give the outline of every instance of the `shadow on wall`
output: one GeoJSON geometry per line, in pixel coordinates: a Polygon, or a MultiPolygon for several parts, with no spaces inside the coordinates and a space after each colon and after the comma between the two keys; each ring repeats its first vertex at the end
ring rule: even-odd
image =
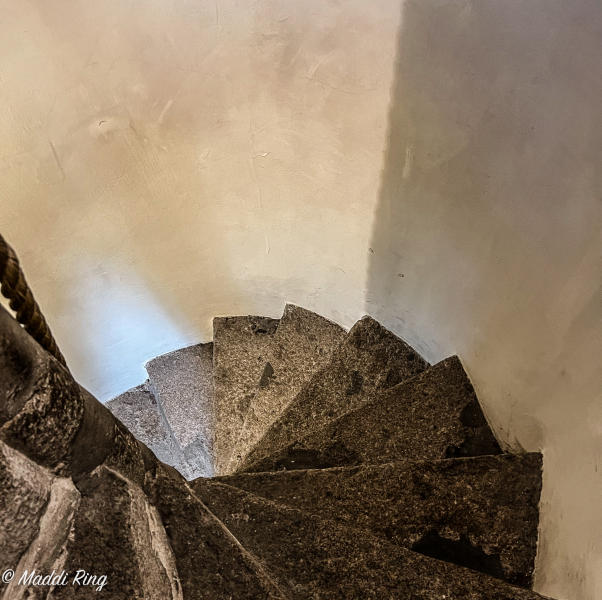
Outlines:
{"type": "Polygon", "coordinates": [[[389,119],[389,136],[371,245],[366,310],[411,343],[433,362],[455,352],[460,355],[476,386],[490,420],[502,442],[515,448],[544,449],[546,462],[536,589],[557,598],[599,599],[602,593],[602,414],[600,361],[602,339],[600,270],[602,251],[602,176],[602,126],[599,100],[602,96],[602,10],[597,0],[520,0],[516,2],[407,0],[403,7],[389,119]]]}

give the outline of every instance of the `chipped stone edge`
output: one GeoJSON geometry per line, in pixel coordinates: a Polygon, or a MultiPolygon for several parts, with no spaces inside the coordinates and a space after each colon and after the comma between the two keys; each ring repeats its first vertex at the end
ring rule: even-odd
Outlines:
{"type": "MultiPolygon", "coordinates": [[[[136,552],[136,557],[141,573],[146,570],[142,561],[147,554],[150,548],[157,562],[162,568],[167,578],[171,591],[170,600],[183,600],[183,593],[176,565],[175,557],[157,509],[150,504],[147,497],[141,489],[117,471],[107,466],[99,466],[93,473],[97,473],[104,469],[118,479],[125,483],[130,500],[130,522],[134,524],[143,523],[147,526],[132,528],[132,539],[136,552]]],[[[144,598],[163,600],[162,591],[153,586],[152,582],[143,577],[142,582],[144,589],[144,598]]],[[[153,572],[152,565],[147,565],[153,572]]]]}
{"type": "Polygon", "coordinates": [[[277,593],[282,600],[288,600],[288,595],[276,581],[275,581],[265,565],[260,559],[244,547],[241,543],[228,528],[207,506],[197,495],[193,488],[186,482],[185,487],[194,500],[200,504],[215,521],[227,538],[231,540],[241,553],[249,562],[268,585],[272,587],[272,591],[277,593]]]}
{"type": "MultiPolygon", "coordinates": [[[[50,498],[45,512],[40,520],[38,534],[21,558],[15,570],[18,576],[26,570],[30,571],[34,569],[41,573],[49,573],[53,570],[61,571],[67,557],[66,547],[72,528],[75,514],[80,502],[81,495],[70,478],[55,478],[50,488],[50,498]]],[[[51,594],[52,590],[50,591],[17,584],[19,578],[15,577],[7,587],[2,596],[2,600],[28,600],[40,597],[39,594],[51,594]]]]}

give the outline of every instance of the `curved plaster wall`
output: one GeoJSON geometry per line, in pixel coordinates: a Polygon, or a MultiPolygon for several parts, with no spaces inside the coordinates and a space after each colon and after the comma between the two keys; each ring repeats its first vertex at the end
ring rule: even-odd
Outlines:
{"type": "Polygon", "coordinates": [[[551,0],[456,2],[409,0],[403,6],[389,122],[389,138],[374,227],[366,310],[412,343],[432,362],[454,353],[460,354],[498,437],[509,447],[543,451],[545,458],[536,589],[556,599],[602,599],[602,175],[602,77],[602,6],[594,0],[561,1],[551,0]]]}
{"type": "Polygon", "coordinates": [[[596,0],[518,0],[514,2],[454,0],[257,2],[172,0],[17,2],[0,0],[0,79],[2,99],[0,114],[0,228],[19,252],[30,282],[78,379],[104,400],[143,380],[142,362],[158,354],[209,338],[213,315],[244,313],[279,315],[285,300],[301,303],[348,326],[366,311],[409,340],[432,361],[454,352],[461,354],[495,430],[507,445],[545,452],[545,471],[537,589],[559,599],[602,597],[602,412],[600,366],[601,147],[599,115],[601,12],[596,0]]]}
{"type": "Polygon", "coordinates": [[[399,15],[391,2],[338,1],[134,0],[0,2],[0,80],[2,87],[0,178],[0,228],[19,253],[29,279],[77,378],[103,401],[144,380],[143,362],[158,354],[210,338],[213,315],[260,313],[278,317],[286,300],[300,303],[349,326],[362,314],[372,218],[377,201],[399,15]]]}

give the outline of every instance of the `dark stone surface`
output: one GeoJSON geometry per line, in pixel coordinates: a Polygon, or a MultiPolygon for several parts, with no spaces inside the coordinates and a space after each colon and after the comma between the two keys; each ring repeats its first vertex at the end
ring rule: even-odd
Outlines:
{"type": "Polygon", "coordinates": [[[82,424],[74,441],[72,449],[72,476],[77,485],[80,479],[85,477],[100,465],[108,466],[139,485],[143,485],[147,471],[154,471],[157,460],[154,454],[128,430],[126,426],[117,419],[106,406],[97,401],[90,393],[80,387],[81,396],[84,401],[84,416],[82,424]]]}
{"type": "MultiPolygon", "coordinates": [[[[16,450],[0,442],[0,573],[9,568],[15,569],[19,559],[39,531],[39,521],[48,501],[53,478],[49,472],[33,462],[16,450]]],[[[0,592],[5,585],[0,581],[0,592]]]]}
{"type": "Polygon", "coordinates": [[[68,474],[71,466],[71,447],[82,421],[84,410],[79,388],[67,370],[57,361],[42,349],[4,309],[0,307],[0,413],[1,420],[0,439],[17,449],[36,462],[54,470],[60,474],[68,474]]]}
{"type": "Polygon", "coordinates": [[[343,525],[365,529],[373,534],[417,551],[502,578],[516,585],[530,587],[536,553],[541,483],[541,454],[503,455],[421,462],[411,462],[317,470],[299,470],[225,476],[215,479],[263,497],[339,522],[343,525]]]}
{"type": "Polygon", "coordinates": [[[285,598],[251,555],[243,549],[217,519],[213,516],[176,473],[165,467],[159,466],[156,476],[146,487],[152,502],[159,512],[173,550],[185,600],[206,600],[281,599],[285,598]]]}
{"type": "Polygon", "coordinates": [[[72,476],[76,482],[103,462],[121,472],[134,481],[143,482],[145,473],[157,461],[151,452],[142,444],[100,403],[88,392],[76,383],[70,373],[36,343],[4,309],[0,307],[0,412],[3,420],[0,429],[0,439],[35,462],[62,476],[72,476]]]}
{"type": "Polygon", "coordinates": [[[346,336],[345,330],[338,325],[308,310],[288,303],[266,354],[267,360],[255,394],[252,399],[227,471],[233,471],[274,421],[287,407],[314,373],[328,363],[333,353],[346,336]]]}
{"type": "Polygon", "coordinates": [[[115,420],[113,428],[113,434],[109,452],[102,464],[120,473],[131,481],[140,486],[144,484],[148,472],[153,470],[157,463],[157,459],[145,445],[136,440],[123,424],[115,420]]]}
{"type": "Polygon", "coordinates": [[[292,599],[368,599],[381,600],[391,598],[423,600],[447,599],[462,600],[531,600],[542,597],[533,592],[512,586],[502,581],[459,566],[433,559],[401,547],[363,531],[344,527],[330,520],[266,500],[233,487],[209,480],[200,480],[194,484],[197,494],[222,521],[243,545],[263,562],[292,599]]]}
{"type": "MultiPolygon", "coordinates": [[[[133,500],[131,487],[126,480],[101,466],[97,471],[80,481],[81,501],[74,520],[73,530],[66,547],[67,558],[63,568],[71,574],[82,568],[91,574],[108,576],[106,585],[100,593],[94,587],[73,585],[57,586],[49,597],[58,599],[107,597],[116,600],[129,600],[137,598],[161,598],[160,594],[149,595],[149,587],[145,577],[152,576],[154,586],[158,592],[166,592],[171,587],[166,573],[158,568],[151,574],[141,571],[143,549],[135,542],[147,525],[145,520],[137,517],[136,511],[132,509],[133,500]]],[[[172,595],[162,595],[166,599],[172,595]]]]}
{"type": "Polygon", "coordinates": [[[292,402],[288,408],[259,441],[241,464],[240,470],[286,446],[326,423],[366,403],[376,394],[407,380],[422,372],[429,365],[410,346],[369,317],[365,317],[354,325],[344,341],[336,350],[328,364],[314,375],[292,402]]]}
{"type": "Polygon", "coordinates": [[[185,462],[180,466],[180,470],[185,477],[211,476],[213,472],[214,392],[213,385],[213,343],[206,343],[183,348],[158,357],[148,362],[146,368],[150,379],[149,383],[174,440],[178,444],[185,462]]]}
{"type": "Polygon", "coordinates": [[[220,474],[225,472],[233,447],[236,442],[251,400],[264,371],[268,349],[278,325],[278,320],[256,316],[216,317],[213,322],[213,345],[214,410],[215,424],[214,447],[214,464],[215,472],[220,474]]]}
{"type": "MultiPolygon", "coordinates": [[[[458,358],[453,356],[437,364],[415,378],[380,394],[374,400],[347,414],[267,457],[240,470],[254,472],[304,468],[321,468],[360,464],[378,464],[405,459],[424,460],[501,453],[500,448],[484,417],[472,386],[458,358]]],[[[304,418],[305,428],[312,428],[311,407],[304,418]]]]}

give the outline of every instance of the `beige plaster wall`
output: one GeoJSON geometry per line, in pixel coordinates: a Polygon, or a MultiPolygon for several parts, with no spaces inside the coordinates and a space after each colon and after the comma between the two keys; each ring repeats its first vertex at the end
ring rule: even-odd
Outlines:
{"type": "Polygon", "coordinates": [[[408,0],[403,7],[389,125],[389,140],[373,234],[366,310],[419,347],[432,362],[455,352],[461,356],[499,438],[513,449],[543,450],[545,471],[536,589],[558,599],[600,600],[602,594],[602,188],[602,6],[597,0],[482,0],[408,0]]]}
{"type": "Polygon", "coordinates": [[[399,15],[397,6],[385,0],[327,0],[241,2],[234,0],[0,0],[0,228],[18,251],[32,285],[76,376],[104,401],[144,379],[143,362],[160,353],[209,338],[214,314],[280,314],[285,301],[297,302],[349,325],[362,314],[372,214],[377,200],[399,15]]]}
{"type": "Polygon", "coordinates": [[[602,598],[602,400],[600,396],[600,167],[602,163],[600,131],[600,8],[597,0],[487,0],[477,3],[466,0],[321,0],[252,2],[184,0],[0,0],[0,228],[19,252],[32,285],[77,378],[104,400],[143,380],[142,362],[162,352],[209,338],[213,314],[257,313],[277,316],[286,300],[302,304],[347,325],[367,311],[415,344],[432,362],[454,352],[462,356],[498,436],[509,446],[545,451],[545,475],[537,589],[562,600],[602,598]]]}

